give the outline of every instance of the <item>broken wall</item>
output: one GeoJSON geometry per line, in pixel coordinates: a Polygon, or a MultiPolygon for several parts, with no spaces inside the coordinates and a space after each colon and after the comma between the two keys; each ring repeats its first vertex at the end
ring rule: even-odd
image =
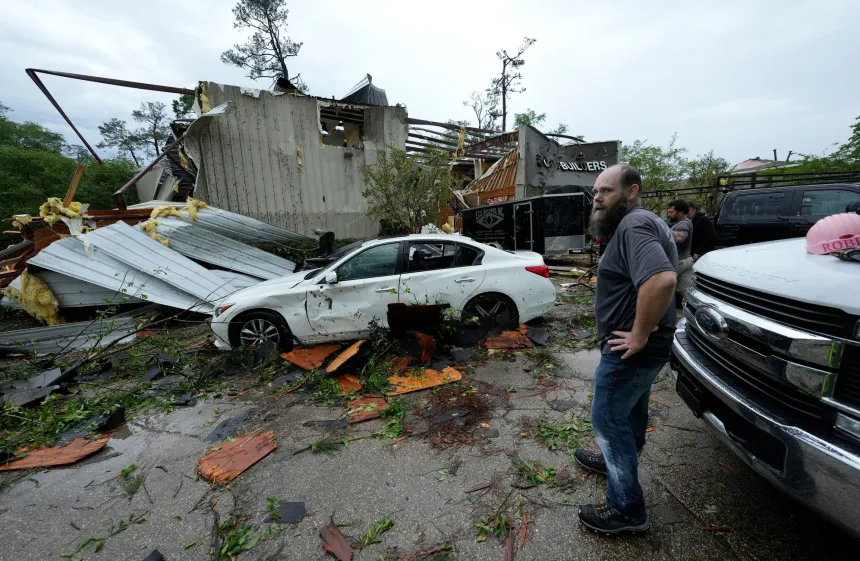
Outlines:
{"type": "Polygon", "coordinates": [[[194,196],[212,205],[301,233],[312,234],[314,229],[331,230],[339,237],[359,238],[377,236],[378,223],[366,216],[367,205],[363,196],[364,182],[361,166],[375,163],[378,151],[388,146],[404,148],[407,134],[406,111],[404,107],[348,105],[311,97],[221,85],[209,82],[203,85],[212,108],[230,101],[228,112],[199,130],[187,140],[186,147],[200,169],[194,196]],[[332,107],[364,111],[362,146],[331,146],[322,144],[320,108],[330,112],[332,107]]]}
{"type": "Polygon", "coordinates": [[[520,164],[517,180],[517,199],[552,193],[578,192],[580,187],[593,187],[597,177],[603,170],[619,162],[621,142],[614,140],[610,141],[563,145],[528,125],[522,125],[519,130],[520,164]]]}

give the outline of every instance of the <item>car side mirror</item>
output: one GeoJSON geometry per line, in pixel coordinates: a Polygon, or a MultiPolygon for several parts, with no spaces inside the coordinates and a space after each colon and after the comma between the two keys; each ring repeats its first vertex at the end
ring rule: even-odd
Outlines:
{"type": "Polygon", "coordinates": [[[330,284],[331,285],[336,284],[338,283],[338,279],[337,274],[335,271],[328,271],[325,276],[325,280],[326,284],[330,284]]]}
{"type": "Polygon", "coordinates": [[[847,205],[846,212],[849,213],[855,213],[860,214],[860,201],[856,201],[847,205]]]}

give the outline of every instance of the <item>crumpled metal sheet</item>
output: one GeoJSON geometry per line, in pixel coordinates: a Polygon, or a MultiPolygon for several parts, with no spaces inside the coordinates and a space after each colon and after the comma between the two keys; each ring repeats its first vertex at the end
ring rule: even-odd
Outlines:
{"type": "Polygon", "coordinates": [[[457,370],[449,366],[444,368],[441,372],[431,369],[425,369],[422,371],[418,369],[408,372],[404,375],[397,375],[389,378],[389,384],[394,388],[385,395],[392,396],[417,391],[436,386],[458,381],[462,379],[462,374],[457,370]]]}
{"type": "Polygon", "coordinates": [[[260,278],[254,277],[237,272],[213,269],[212,272],[226,282],[227,282],[237,290],[241,290],[253,286],[262,282],[260,278]]]}
{"type": "Polygon", "coordinates": [[[157,234],[168,240],[171,249],[199,261],[252,276],[267,280],[287,275],[295,271],[296,267],[295,263],[208,229],[199,222],[190,222],[173,218],[158,219],[157,234]]]}
{"type": "Polygon", "coordinates": [[[277,448],[272,430],[262,434],[238,436],[231,442],[226,440],[209,449],[198,462],[198,472],[200,476],[216,484],[224,484],[233,480],[246,470],[272,452],[277,448]]]}
{"type": "Polygon", "coordinates": [[[80,438],[63,445],[38,449],[31,452],[24,458],[0,465],[0,471],[6,471],[31,468],[67,465],[74,463],[104,448],[110,437],[106,436],[93,440],[80,438]]]}
{"type": "Polygon", "coordinates": [[[0,349],[9,351],[32,352],[39,356],[56,353],[72,349],[78,351],[87,350],[126,338],[134,337],[136,329],[135,318],[131,316],[117,316],[112,318],[96,321],[87,321],[10,331],[0,332],[0,349]]]}
{"type": "MultiPolygon", "coordinates": [[[[60,308],[99,306],[141,303],[145,301],[112,290],[53,271],[44,270],[35,275],[48,284],[58,301],[60,308]]],[[[20,308],[19,300],[12,300],[3,296],[0,300],[0,305],[15,308],[20,308]]],[[[21,280],[19,276],[11,282],[9,286],[21,290],[21,280]]]]}

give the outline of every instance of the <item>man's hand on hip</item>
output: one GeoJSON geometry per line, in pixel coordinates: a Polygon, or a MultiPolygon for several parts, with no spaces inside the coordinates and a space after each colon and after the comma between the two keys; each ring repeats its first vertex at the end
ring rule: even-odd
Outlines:
{"type": "Polygon", "coordinates": [[[648,340],[648,336],[638,336],[631,332],[617,331],[612,332],[617,338],[608,340],[611,352],[624,352],[621,358],[626,359],[641,351],[646,345],[648,340]]]}

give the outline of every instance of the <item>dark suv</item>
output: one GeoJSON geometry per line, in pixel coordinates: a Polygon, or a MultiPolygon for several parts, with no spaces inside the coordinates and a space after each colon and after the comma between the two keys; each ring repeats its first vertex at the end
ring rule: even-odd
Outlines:
{"type": "Polygon", "coordinates": [[[721,202],[716,221],[718,236],[717,247],[724,247],[805,236],[808,230],[820,219],[833,214],[846,212],[847,206],[860,200],[860,184],[822,184],[749,189],[728,192],[721,202]]]}

